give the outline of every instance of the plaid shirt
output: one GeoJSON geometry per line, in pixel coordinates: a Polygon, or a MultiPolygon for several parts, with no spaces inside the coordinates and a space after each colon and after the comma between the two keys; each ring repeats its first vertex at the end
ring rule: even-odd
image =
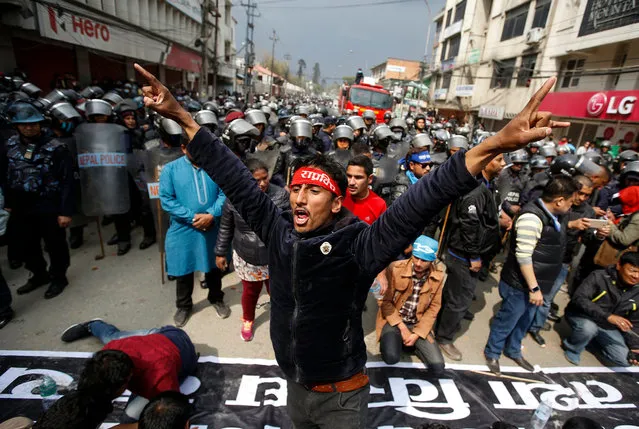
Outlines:
{"type": "Polygon", "coordinates": [[[428,275],[418,278],[413,270],[412,280],[413,284],[413,288],[411,296],[407,300],[404,304],[399,312],[401,316],[404,323],[409,324],[415,324],[418,322],[416,314],[418,305],[419,297],[422,288],[424,284],[428,278],[428,275]]]}

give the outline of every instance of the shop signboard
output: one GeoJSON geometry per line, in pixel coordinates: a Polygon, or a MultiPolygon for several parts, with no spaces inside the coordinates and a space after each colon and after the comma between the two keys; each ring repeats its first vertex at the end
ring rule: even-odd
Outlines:
{"type": "Polygon", "coordinates": [[[501,120],[504,118],[505,108],[504,106],[486,105],[481,105],[478,114],[480,118],[488,119],[501,120]]]}
{"type": "Polygon", "coordinates": [[[120,25],[115,25],[106,21],[103,17],[85,10],[65,1],[59,1],[56,6],[38,2],[36,4],[40,36],[97,50],[155,63],[160,63],[163,55],[167,51],[168,43],[160,40],[151,38],[132,31],[128,31],[120,25]]]}
{"type": "Polygon", "coordinates": [[[441,89],[435,89],[434,94],[434,99],[437,100],[446,100],[448,90],[444,88],[439,88],[441,89]]]}
{"type": "Polygon", "coordinates": [[[566,117],[620,121],[639,122],[639,109],[638,105],[639,91],[605,91],[601,92],[556,92],[548,94],[541,104],[540,110],[552,112],[555,117],[566,117]]]}
{"type": "Polygon", "coordinates": [[[473,95],[474,89],[474,85],[458,85],[456,88],[456,94],[454,94],[458,97],[472,97],[473,95]]]}
{"type": "Polygon", "coordinates": [[[588,0],[579,31],[578,37],[585,36],[637,23],[639,23],[639,2],[626,0],[609,0],[605,1],[599,0],[588,0]]]}

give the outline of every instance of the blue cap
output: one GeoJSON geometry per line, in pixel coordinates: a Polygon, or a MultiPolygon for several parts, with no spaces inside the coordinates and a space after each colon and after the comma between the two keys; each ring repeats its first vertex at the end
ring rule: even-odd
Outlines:
{"type": "Polygon", "coordinates": [[[431,262],[436,260],[436,256],[438,248],[438,242],[432,238],[421,234],[413,244],[412,255],[417,258],[427,261],[431,262]]]}
{"type": "Polygon", "coordinates": [[[427,163],[431,162],[431,157],[428,151],[424,151],[412,155],[409,159],[409,161],[417,163],[427,163]]]}

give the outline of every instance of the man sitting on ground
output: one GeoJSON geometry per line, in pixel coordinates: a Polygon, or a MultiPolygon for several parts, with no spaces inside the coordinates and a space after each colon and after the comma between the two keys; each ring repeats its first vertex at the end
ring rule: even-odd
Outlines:
{"type": "Polygon", "coordinates": [[[416,354],[432,374],[440,374],[445,366],[444,358],[433,336],[432,329],[441,306],[442,287],[445,275],[439,264],[436,263],[437,241],[422,234],[413,244],[412,256],[410,259],[393,262],[386,271],[388,279],[388,285],[379,309],[377,321],[377,331],[383,360],[388,364],[394,364],[399,361],[402,347],[414,348],[416,354]]]}
{"type": "Polygon", "coordinates": [[[618,263],[601,270],[597,270],[590,274],[576,290],[566,310],[566,318],[572,329],[570,336],[563,340],[564,355],[569,362],[579,366],[581,353],[594,339],[603,358],[612,365],[625,367],[638,364],[634,353],[639,352],[639,346],[633,326],[632,320],[639,322],[636,301],[639,301],[639,252],[630,252],[622,255],[618,263]]]}

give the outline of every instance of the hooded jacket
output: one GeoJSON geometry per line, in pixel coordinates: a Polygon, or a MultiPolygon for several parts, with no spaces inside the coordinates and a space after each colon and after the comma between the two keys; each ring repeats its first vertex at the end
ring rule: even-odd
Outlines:
{"type": "Polygon", "coordinates": [[[201,128],[188,145],[188,152],[222,189],[237,211],[262,241],[268,250],[271,291],[271,306],[270,333],[277,362],[288,379],[301,384],[328,383],[347,379],[363,371],[367,356],[362,325],[362,312],[371,284],[378,273],[395,259],[420,233],[429,219],[451,201],[477,187],[477,180],[469,174],[465,164],[465,153],[458,153],[447,163],[412,187],[370,226],[359,220],[344,208],[325,226],[306,234],[300,234],[293,228],[293,216],[290,210],[282,211],[258,187],[247,169],[209,130],[201,128]]]}

